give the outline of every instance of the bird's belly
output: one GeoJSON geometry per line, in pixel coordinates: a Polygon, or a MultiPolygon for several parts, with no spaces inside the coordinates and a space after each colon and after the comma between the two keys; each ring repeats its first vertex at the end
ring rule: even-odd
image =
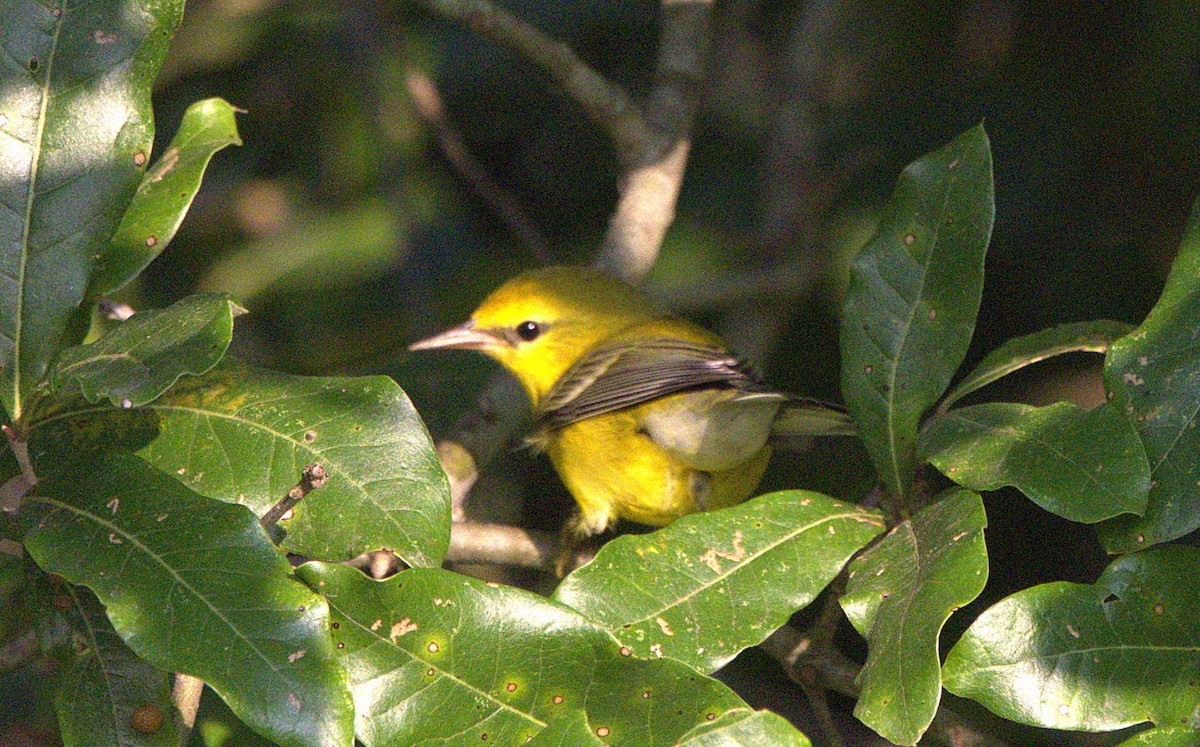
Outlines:
{"type": "Polygon", "coordinates": [[[584,535],[598,534],[620,519],[656,526],[664,526],[683,516],[697,511],[733,505],[746,499],[756,487],[766,467],[770,452],[766,446],[744,462],[725,470],[708,472],[692,468],[674,454],[655,443],[640,427],[636,418],[628,412],[619,412],[575,422],[556,432],[548,441],[547,452],[564,483],[580,507],[581,517],[577,530],[584,535]]]}

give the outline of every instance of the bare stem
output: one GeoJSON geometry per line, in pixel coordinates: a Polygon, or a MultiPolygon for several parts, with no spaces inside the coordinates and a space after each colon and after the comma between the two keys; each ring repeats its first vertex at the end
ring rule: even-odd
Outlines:
{"type": "Polygon", "coordinates": [[[181,736],[180,744],[187,744],[195,723],[204,686],[204,682],[197,677],[181,673],[176,673],[175,682],[172,692],[172,701],[178,713],[181,736]]]}
{"type": "Polygon", "coordinates": [[[456,422],[449,436],[437,445],[440,462],[450,481],[452,501],[452,520],[465,521],[478,517],[471,516],[466,507],[466,497],[478,477],[478,470],[495,458],[506,443],[528,422],[530,417],[528,402],[515,379],[503,373],[496,373],[477,397],[474,407],[456,422]]]}
{"type": "Polygon", "coordinates": [[[621,87],[609,81],[581,60],[569,46],[487,0],[422,0],[423,4],[436,13],[464,24],[474,31],[512,50],[548,73],[565,92],[578,102],[593,121],[607,132],[621,150],[638,149],[651,138],[640,109],[621,87]]]}
{"type": "Polygon", "coordinates": [[[10,513],[17,511],[23,498],[38,482],[28,451],[28,441],[11,426],[5,424],[2,429],[21,470],[19,474],[11,478],[0,487],[0,510],[10,513]]]}
{"type": "Polygon", "coordinates": [[[458,131],[446,117],[441,97],[434,81],[422,72],[410,67],[405,74],[406,87],[419,116],[434,133],[443,154],[450,164],[482,199],[493,209],[540,263],[549,263],[549,251],[545,240],[536,226],[526,215],[513,195],[493,178],[471,154],[458,131]]]}
{"type": "Polygon", "coordinates": [[[318,464],[307,465],[303,470],[300,481],[288,491],[286,495],[261,517],[260,522],[264,529],[269,530],[273,529],[280,519],[291,510],[302,499],[314,490],[324,485],[328,478],[325,468],[318,464]]]}
{"type": "Polygon", "coordinates": [[[506,525],[466,522],[452,524],[451,542],[446,561],[458,563],[484,563],[533,568],[549,571],[552,567],[556,549],[556,541],[553,535],[506,525]]]}

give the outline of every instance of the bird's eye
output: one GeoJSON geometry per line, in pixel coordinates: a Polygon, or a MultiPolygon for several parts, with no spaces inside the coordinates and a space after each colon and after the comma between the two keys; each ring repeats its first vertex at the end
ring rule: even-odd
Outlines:
{"type": "Polygon", "coordinates": [[[527,342],[535,339],[540,335],[541,329],[537,322],[531,321],[525,321],[517,325],[516,330],[517,336],[522,340],[527,342]]]}

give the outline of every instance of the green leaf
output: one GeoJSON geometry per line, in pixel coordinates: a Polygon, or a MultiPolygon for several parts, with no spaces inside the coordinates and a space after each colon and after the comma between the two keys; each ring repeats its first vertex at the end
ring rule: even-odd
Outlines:
{"type": "Polygon", "coordinates": [[[106,295],[123,287],[136,277],[171,241],[192,203],[209,162],[216,152],[230,145],[240,145],[233,107],[222,99],[212,98],[193,103],[186,111],[178,130],[168,148],[144,176],[109,245],[97,261],[88,294],[90,298],[106,295]]]}
{"type": "Polygon", "coordinates": [[[45,512],[26,536],[26,548],[40,567],[96,591],[116,630],[136,654],[162,669],[193,674],[212,686],[247,725],[284,745],[350,745],[353,713],[344,675],[333,658],[326,602],[290,577],[290,565],[269,540],[255,517],[243,507],[204,499],[130,455],[115,452],[40,483],[36,494],[27,498],[26,511],[41,506],[45,512]]]}
{"type": "Polygon", "coordinates": [[[1032,364],[1060,355],[1075,352],[1105,353],[1114,341],[1133,330],[1132,325],[1108,320],[1063,324],[1027,335],[1010,339],[987,355],[944,399],[939,409],[944,411],[960,399],[1007,375],[1032,364]]]}
{"type": "Polygon", "coordinates": [[[946,689],[977,701],[1000,716],[1022,723],[1059,729],[1109,731],[1148,721],[1161,725],[1194,725],[1200,697],[1200,618],[1195,614],[1200,607],[1200,551],[1192,547],[1164,546],[1116,559],[1093,585],[1056,582],[1025,589],[992,606],[977,619],[950,652],[945,665],[946,689]]]}
{"type": "Polygon", "coordinates": [[[26,399],[43,378],[50,362],[61,348],[76,342],[67,335],[69,325],[83,298],[96,256],[113,232],[140,177],[154,135],[150,89],[183,12],[183,0],[101,0],[78,4],[0,0],[5,65],[0,66],[0,115],[0,249],[0,398],[12,419],[22,417],[26,399]]]}
{"type": "Polygon", "coordinates": [[[1088,412],[1070,403],[1061,402],[1041,408],[1009,403],[991,403],[952,410],[931,420],[922,434],[921,451],[929,461],[951,480],[974,491],[992,491],[1008,485],[1015,487],[1044,509],[1076,522],[1094,523],[1124,513],[1142,513],[1151,477],[1142,444],[1124,411],[1107,403],[1088,412]]]}
{"type": "MultiPolygon", "coordinates": [[[[810,741],[786,720],[771,711],[738,710],[729,712],[717,721],[697,728],[696,732],[673,743],[673,747],[759,747],[764,744],[773,747],[811,747],[810,741]]],[[[574,710],[555,717],[545,728],[526,743],[530,747],[603,747],[607,744],[597,736],[589,725],[585,711],[574,710]]]]}
{"type": "Polygon", "coordinates": [[[59,680],[55,704],[64,745],[118,745],[133,747],[162,747],[179,744],[180,738],[173,715],[168,674],[137,657],[123,642],[106,617],[104,609],[91,593],[84,589],[63,587],[73,602],[69,618],[76,644],[75,656],[59,680]],[[154,731],[135,728],[133,718],[139,708],[138,718],[148,718],[151,712],[161,716],[161,725],[154,731]]]}
{"type": "Polygon", "coordinates": [[[769,711],[758,711],[748,714],[736,714],[739,718],[727,717],[716,727],[679,742],[679,747],[759,747],[765,745],[773,747],[811,747],[811,741],[782,717],[769,711]]]}
{"type": "Polygon", "coordinates": [[[1190,726],[1176,726],[1150,729],[1120,743],[1117,747],[1200,747],[1200,729],[1190,726]]]}
{"type": "Polygon", "coordinates": [[[994,212],[991,162],[988,138],[979,125],[941,149],[907,166],[880,222],[878,233],[853,262],[841,329],[842,387],[847,407],[886,486],[896,495],[906,495],[913,477],[918,424],[922,413],[942,395],[964,356],[973,333],[982,291],[984,257],[990,236],[994,212]]]}
{"type": "Polygon", "coordinates": [[[106,397],[113,405],[126,408],[143,405],[156,399],[185,374],[201,374],[212,368],[223,356],[232,338],[233,319],[246,312],[225,295],[198,295],[185,298],[167,309],[140,312],[93,343],[69,348],[62,352],[51,373],[51,386],[60,391],[75,384],[90,403],[106,397]]]}
{"type": "Polygon", "coordinates": [[[605,743],[593,732],[587,721],[586,713],[579,708],[555,717],[544,728],[525,743],[529,747],[605,747],[605,743]]]}
{"type": "Polygon", "coordinates": [[[308,563],[296,572],[312,586],[327,596],[333,615],[338,654],[349,676],[359,718],[357,737],[369,746],[426,744],[452,745],[519,744],[542,731],[556,716],[576,710],[585,710],[591,730],[606,744],[645,747],[676,744],[681,737],[732,712],[752,712],[725,686],[670,659],[643,660],[623,652],[608,632],[568,608],[519,589],[489,584],[439,569],[410,569],[381,582],[345,566],[308,563]]]}
{"type": "Polygon", "coordinates": [[[1145,512],[1141,517],[1119,517],[1098,527],[1101,542],[1109,552],[1127,552],[1179,538],[1200,528],[1200,429],[1196,428],[1200,405],[1200,337],[1195,333],[1200,326],[1200,201],[1194,207],[1185,230],[1183,241],[1160,299],[1138,330],[1112,344],[1107,357],[1104,376],[1114,402],[1129,411],[1141,436],[1152,471],[1152,483],[1145,512]]]}
{"type": "Polygon", "coordinates": [[[373,199],[332,212],[298,216],[293,228],[250,245],[216,262],[198,287],[205,290],[226,292],[244,301],[269,293],[293,293],[310,294],[329,288],[347,287],[379,274],[399,261],[398,248],[405,246],[402,221],[385,201],[373,199]]]}
{"type": "Polygon", "coordinates": [[[869,642],[868,660],[859,676],[861,694],[853,714],[888,740],[903,745],[914,745],[931,722],[940,701],[941,681],[937,643],[943,624],[953,612],[973,600],[986,584],[988,569],[983,531],[987,522],[980,496],[957,488],[894,529],[885,538],[850,564],[846,591],[840,602],[852,624],[869,642]]]}
{"type": "Polygon", "coordinates": [[[77,449],[79,441],[126,447],[202,495],[233,503],[242,503],[261,516],[296,484],[305,465],[317,463],[325,468],[329,481],[300,501],[291,520],[280,522],[287,532],[282,547],[308,557],[343,561],[371,549],[389,548],[411,566],[439,566],[448,546],[450,524],[449,487],[423,423],[403,391],[388,377],[295,377],[253,368],[227,359],[204,375],[184,378],[161,398],[143,407],[125,411],[68,403],[35,425],[31,450],[39,470],[58,462],[64,448],[77,449]]]}
{"type": "Polygon", "coordinates": [[[808,604],[837,575],[850,557],[885,528],[880,515],[817,493],[794,490],[767,494],[735,507],[688,516],[652,534],[620,536],[603,547],[594,560],[565,578],[553,597],[599,623],[639,656],[669,656],[707,673],[717,670],[744,648],[761,643],[796,611],[808,604]]]}

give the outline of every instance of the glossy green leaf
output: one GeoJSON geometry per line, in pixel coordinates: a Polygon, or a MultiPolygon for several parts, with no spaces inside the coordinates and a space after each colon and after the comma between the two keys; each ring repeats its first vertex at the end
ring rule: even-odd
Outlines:
{"type": "Polygon", "coordinates": [[[65,746],[120,745],[124,747],[166,747],[179,744],[181,738],[174,718],[169,675],[139,658],[126,646],[112,626],[99,602],[86,589],[63,586],[63,593],[73,600],[69,617],[75,643],[75,656],[59,679],[55,703],[61,735],[65,746]],[[143,709],[139,716],[157,713],[162,720],[158,730],[136,729],[132,720],[137,709],[143,709]]]}
{"type": "Polygon", "coordinates": [[[224,295],[196,295],[187,297],[166,309],[140,312],[93,343],[69,348],[62,352],[51,373],[51,385],[59,391],[77,385],[85,398],[92,403],[106,397],[113,405],[126,408],[140,406],[156,399],[185,374],[201,374],[212,368],[223,356],[232,338],[233,319],[246,312],[224,295]]]}
{"type": "Polygon", "coordinates": [[[953,612],[973,600],[984,589],[988,568],[983,531],[987,522],[980,496],[957,488],[893,529],[885,538],[850,564],[847,586],[840,603],[853,625],[869,642],[868,660],[859,676],[861,694],[853,714],[879,734],[900,745],[914,745],[931,722],[940,701],[941,679],[937,644],[943,624],[953,612]]]}
{"type": "Polygon", "coordinates": [[[1117,747],[1200,747],[1200,727],[1186,726],[1176,726],[1150,729],[1120,743],[1117,747]]]}
{"type": "Polygon", "coordinates": [[[79,4],[0,0],[0,40],[7,60],[0,68],[0,237],[0,387],[0,399],[13,419],[23,415],[26,399],[42,379],[58,350],[73,343],[66,331],[84,296],[97,254],[110,238],[141,176],[154,135],[150,89],[183,11],[184,0],[100,0],[79,4]]]}
{"type": "Polygon", "coordinates": [[[138,275],[171,241],[192,203],[209,162],[216,152],[230,145],[241,145],[236,126],[234,107],[221,98],[201,100],[189,106],[170,145],[144,176],[109,245],[97,261],[89,291],[91,297],[106,295],[123,287],[138,275]]]}
{"type": "Polygon", "coordinates": [[[346,287],[378,275],[399,262],[398,251],[405,246],[403,224],[394,207],[381,200],[369,200],[329,213],[297,216],[292,229],[256,242],[216,262],[199,286],[203,290],[229,293],[245,302],[267,293],[314,293],[332,287],[346,287]]]}
{"type": "Polygon", "coordinates": [[[1109,552],[1126,552],[1179,538],[1200,528],[1200,430],[1197,426],[1197,416],[1200,411],[1200,337],[1195,333],[1200,326],[1200,203],[1196,205],[1186,227],[1183,241],[1160,299],[1138,330],[1113,344],[1106,359],[1105,379],[1115,403],[1129,411],[1142,438],[1152,471],[1152,483],[1145,512],[1141,517],[1119,517],[1098,527],[1101,542],[1109,552]]]}
{"type": "Polygon", "coordinates": [[[780,716],[769,711],[758,711],[747,715],[743,718],[727,718],[719,725],[679,742],[679,747],[762,747],[766,745],[773,747],[811,747],[810,740],[780,716]]]}
{"type": "Polygon", "coordinates": [[[982,291],[984,258],[990,236],[994,212],[990,145],[982,127],[978,125],[941,149],[907,166],[881,219],[877,235],[853,261],[841,328],[842,388],[847,407],[885,485],[898,496],[906,494],[913,477],[918,423],[923,413],[942,395],[963,359],[972,336],[982,291]]]}
{"type": "Polygon", "coordinates": [[[992,606],[977,619],[950,652],[945,665],[945,688],[976,701],[1005,718],[1022,723],[1061,729],[1108,731],[1147,721],[1160,725],[1194,725],[1200,698],[1200,618],[1196,613],[1200,606],[1200,549],[1181,546],[1164,546],[1116,559],[1093,585],[1056,582],[1025,589],[992,606]]]}
{"type": "Polygon", "coordinates": [[[203,498],[133,456],[114,452],[38,484],[38,493],[27,498],[25,512],[40,508],[42,514],[26,537],[26,548],[40,567],[95,591],[124,642],[138,655],[161,669],[190,673],[210,684],[248,725],[284,745],[351,745],[353,712],[344,674],[333,659],[326,602],[290,577],[290,565],[269,540],[255,517],[246,508],[203,498]]]}
{"type": "Polygon", "coordinates": [[[991,403],[952,410],[931,420],[921,436],[921,454],[950,479],[975,491],[989,491],[1013,485],[1041,507],[1072,521],[1093,523],[1124,513],[1143,512],[1151,475],[1141,442],[1130,420],[1120,408],[1105,404],[1088,411],[1063,401],[1041,408],[1009,403],[991,403]]]}
{"type": "Polygon", "coordinates": [[[881,515],[817,493],[793,490],[767,494],[735,507],[688,516],[652,534],[620,536],[604,546],[593,561],[565,578],[553,597],[599,623],[639,656],[670,656],[708,673],[717,670],[745,648],[759,643],[785,623],[795,611],[807,605],[837,575],[850,557],[885,528],[881,515]]]}
{"type": "Polygon", "coordinates": [[[544,728],[525,743],[529,747],[605,747],[605,743],[593,732],[587,721],[586,713],[580,708],[555,717],[544,728]]]}
{"type": "Polygon", "coordinates": [[[339,565],[308,563],[296,572],[329,600],[339,657],[349,676],[358,714],[357,737],[370,747],[424,743],[441,745],[518,744],[542,731],[557,715],[584,710],[591,728],[605,744],[644,747],[676,744],[683,735],[698,736],[697,726],[752,713],[727,687],[670,659],[645,660],[630,655],[602,628],[568,608],[519,589],[490,584],[439,569],[407,570],[384,581],[372,581],[357,570],[339,565]]]}
{"type": "MultiPolygon", "coordinates": [[[[683,747],[761,747],[766,744],[775,747],[811,747],[809,740],[786,720],[771,711],[750,712],[746,710],[730,711],[720,720],[698,727],[695,734],[683,737],[672,746],[683,747]]],[[[525,744],[529,747],[604,747],[607,743],[598,737],[588,723],[586,713],[580,709],[554,717],[546,727],[525,744]]]]}
{"type": "Polygon", "coordinates": [[[411,566],[439,566],[449,543],[449,489],[426,429],[403,391],[389,378],[298,377],[269,372],[226,360],[203,376],[185,378],[154,403],[127,411],[67,404],[35,425],[34,458],[54,463],[64,444],[87,440],[126,447],[204,496],[244,504],[260,517],[297,483],[306,464],[321,464],[329,480],[298,503],[292,519],[280,523],[287,531],[282,547],[308,557],[345,560],[372,549],[390,548],[411,566]]]}
{"type": "Polygon", "coordinates": [[[1130,324],[1108,320],[1097,320],[1087,322],[1067,323],[1009,340],[988,354],[944,399],[940,406],[943,411],[962,398],[1007,375],[1027,366],[1059,355],[1076,352],[1105,353],[1114,341],[1134,330],[1130,324]]]}

